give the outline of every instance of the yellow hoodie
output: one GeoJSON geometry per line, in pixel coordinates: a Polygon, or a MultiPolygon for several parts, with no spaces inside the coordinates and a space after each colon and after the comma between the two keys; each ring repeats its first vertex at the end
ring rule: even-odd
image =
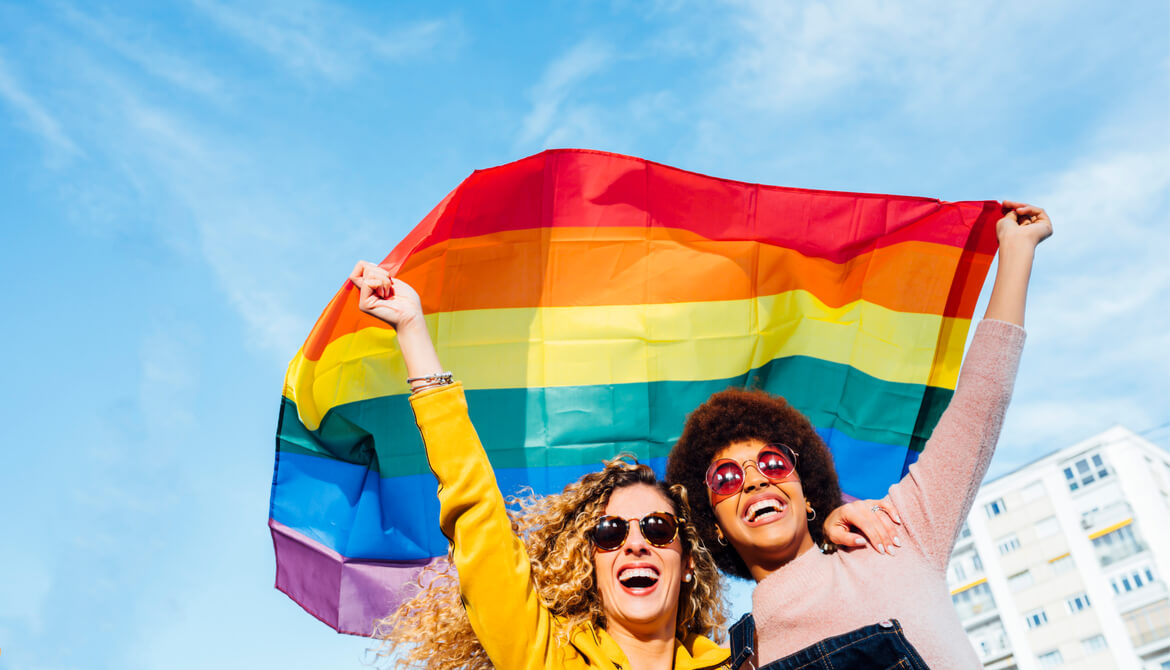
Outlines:
{"type": "MultiPolygon", "coordinates": [[[[469,418],[461,383],[425,390],[410,399],[427,451],[428,462],[439,482],[440,522],[443,534],[452,542],[452,560],[458,572],[463,601],[472,626],[493,664],[502,670],[548,668],[580,669],[593,668],[629,670],[629,661],[607,631],[585,624],[573,631],[567,645],[557,642],[566,622],[550,613],[540,600],[531,579],[529,559],[521,541],[513,535],[503,499],[483,448],[469,418]]],[[[675,642],[674,670],[696,670],[726,666],[730,651],[699,635],[675,642]]]]}

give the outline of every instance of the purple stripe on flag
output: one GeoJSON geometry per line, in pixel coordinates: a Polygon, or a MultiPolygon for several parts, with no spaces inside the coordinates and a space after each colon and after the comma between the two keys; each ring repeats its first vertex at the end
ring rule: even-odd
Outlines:
{"type": "Polygon", "coordinates": [[[277,566],[275,586],[317,618],[342,633],[369,636],[376,620],[389,614],[414,593],[418,575],[423,568],[446,558],[434,558],[411,561],[380,561],[348,558],[280,523],[270,519],[269,524],[273,539],[277,566]]]}

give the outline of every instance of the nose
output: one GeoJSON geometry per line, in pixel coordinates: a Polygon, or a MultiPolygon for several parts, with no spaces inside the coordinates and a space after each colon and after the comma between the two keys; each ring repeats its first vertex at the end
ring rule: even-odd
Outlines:
{"type": "Polygon", "coordinates": [[[743,492],[748,493],[763,487],[770,482],[762,473],[756,463],[752,462],[748,462],[744,467],[744,473],[743,492]]]}
{"type": "Polygon", "coordinates": [[[643,536],[638,522],[631,520],[627,538],[623,548],[624,553],[632,555],[642,555],[650,553],[650,549],[648,544],[643,536]]]}

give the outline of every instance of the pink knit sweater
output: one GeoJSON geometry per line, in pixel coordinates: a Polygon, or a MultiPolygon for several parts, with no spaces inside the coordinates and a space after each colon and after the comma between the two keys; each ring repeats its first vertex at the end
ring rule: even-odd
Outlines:
{"type": "Polygon", "coordinates": [[[760,666],[825,639],[888,619],[899,619],[907,638],[930,668],[982,668],[954,609],[944,574],[955,540],[990,462],[1010,397],[1025,336],[1023,328],[1005,322],[985,320],[979,324],[951,402],[934,431],[921,457],[889,492],[904,522],[899,534],[903,545],[893,558],[871,550],[823,554],[815,549],[808,551],[759,583],[752,596],[760,666]]]}

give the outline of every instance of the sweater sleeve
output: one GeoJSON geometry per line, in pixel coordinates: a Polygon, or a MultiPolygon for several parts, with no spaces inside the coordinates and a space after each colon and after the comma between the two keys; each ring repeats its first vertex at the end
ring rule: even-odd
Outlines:
{"type": "Polygon", "coordinates": [[[953,397],[926,444],[922,455],[900,482],[891,487],[890,495],[904,522],[908,539],[938,569],[945,570],[958,532],[968,513],[993,455],[1007,407],[1010,400],[1025,336],[1023,328],[1007,322],[983,319],[979,324],[960,374],[953,397]]]}
{"type": "Polygon", "coordinates": [[[505,505],[486,454],[469,417],[461,383],[422,391],[410,399],[426,449],[429,464],[437,479],[441,530],[451,543],[451,556],[459,577],[462,599],[472,626],[494,666],[502,668],[544,668],[552,652],[554,617],[540,601],[531,580],[529,559],[522,543],[513,533],[505,505]]]}

